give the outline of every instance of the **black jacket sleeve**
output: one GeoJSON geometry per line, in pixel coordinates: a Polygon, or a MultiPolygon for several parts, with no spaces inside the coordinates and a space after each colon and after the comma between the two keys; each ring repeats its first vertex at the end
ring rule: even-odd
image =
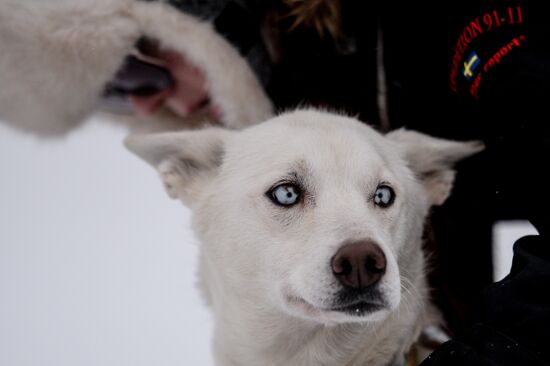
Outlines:
{"type": "Polygon", "coordinates": [[[443,345],[420,365],[425,366],[460,366],[464,365],[519,366],[535,366],[550,365],[550,242],[544,236],[531,236],[520,239],[514,246],[514,259],[511,272],[505,279],[490,286],[483,294],[479,310],[479,322],[475,325],[460,339],[449,341],[443,345]]]}

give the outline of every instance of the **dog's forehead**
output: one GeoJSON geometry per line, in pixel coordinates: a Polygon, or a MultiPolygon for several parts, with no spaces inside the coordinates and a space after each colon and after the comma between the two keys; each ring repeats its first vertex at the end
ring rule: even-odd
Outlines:
{"type": "Polygon", "coordinates": [[[322,167],[329,165],[343,166],[350,162],[365,165],[377,165],[386,164],[392,153],[385,138],[370,127],[351,118],[317,111],[298,111],[279,116],[239,133],[227,148],[228,161],[234,164],[265,165],[308,165],[313,168],[317,166],[322,167]]]}

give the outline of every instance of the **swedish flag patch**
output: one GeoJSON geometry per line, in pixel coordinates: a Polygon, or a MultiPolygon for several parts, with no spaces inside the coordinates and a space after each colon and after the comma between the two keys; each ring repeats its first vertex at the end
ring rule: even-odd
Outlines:
{"type": "Polygon", "coordinates": [[[466,78],[466,79],[471,80],[475,71],[480,62],[480,60],[478,56],[475,52],[472,52],[464,63],[463,74],[466,78]]]}

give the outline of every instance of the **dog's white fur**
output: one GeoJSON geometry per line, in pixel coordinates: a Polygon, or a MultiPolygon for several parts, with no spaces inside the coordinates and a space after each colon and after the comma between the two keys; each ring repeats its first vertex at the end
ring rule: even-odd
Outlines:
{"type": "MultiPolygon", "coordinates": [[[[215,355],[218,365],[385,365],[398,363],[425,324],[428,304],[421,241],[424,221],[430,206],[445,202],[454,180],[453,163],[481,149],[477,144],[445,141],[401,129],[384,136],[352,119],[315,111],[288,113],[242,131],[215,129],[131,137],[127,146],[157,168],[171,197],[180,199],[194,210],[194,226],[202,242],[199,274],[204,294],[215,314],[215,355]],[[389,265],[379,285],[386,305],[378,311],[357,316],[329,310],[338,285],[327,263],[345,242],[365,239],[376,242],[383,250],[389,265]],[[266,191],[281,179],[299,179],[306,189],[303,203],[289,208],[278,207],[266,197],[266,191]],[[374,189],[382,182],[390,183],[398,195],[393,205],[385,210],[373,204],[374,189]]],[[[174,10],[161,2],[122,0],[4,0],[0,1],[0,118],[19,128],[46,135],[63,133],[73,128],[92,113],[103,90],[139,37],[147,36],[184,55],[204,71],[213,102],[222,108],[222,123],[229,128],[248,126],[271,116],[272,106],[244,59],[206,24],[174,10]]],[[[172,120],[159,117],[140,128],[161,129],[178,127],[172,120]]]]}
{"type": "Polygon", "coordinates": [[[214,356],[218,365],[297,365],[397,365],[426,322],[428,303],[421,240],[424,222],[430,206],[442,203],[451,191],[453,177],[452,164],[480,150],[480,144],[447,141],[400,129],[385,136],[354,119],[318,111],[310,110],[284,114],[264,123],[238,131],[213,129],[129,137],[126,146],[157,168],[170,196],[181,200],[192,209],[195,230],[201,241],[199,276],[202,290],[213,311],[215,320],[214,356]],[[330,259],[345,242],[364,239],[374,241],[380,245],[387,259],[387,270],[379,285],[386,304],[381,310],[359,316],[328,310],[339,285],[330,268],[330,259]],[[304,188],[303,203],[290,207],[278,207],[265,194],[274,184],[286,180],[299,181],[304,188]],[[391,185],[397,194],[394,204],[385,209],[373,204],[374,192],[381,182],[391,185]]]}
{"type": "MultiPolygon", "coordinates": [[[[1,0],[0,8],[0,118],[18,128],[44,135],[61,134],[77,126],[93,112],[104,89],[133,47],[139,37],[146,36],[159,41],[161,45],[179,52],[203,70],[212,101],[222,110],[222,124],[231,128],[246,126],[271,116],[272,106],[246,62],[209,24],[177,11],[165,3],[128,0],[1,0]]],[[[181,119],[168,118],[166,113],[160,113],[151,121],[131,121],[130,125],[152,130],[183,128],[181,119]]]]}

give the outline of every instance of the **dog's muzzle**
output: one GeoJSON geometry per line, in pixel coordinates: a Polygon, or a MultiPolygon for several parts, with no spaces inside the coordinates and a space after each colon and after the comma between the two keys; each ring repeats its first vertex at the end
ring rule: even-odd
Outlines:
{"type": "Polygon", "coordinates": [[[351,315],[361,316],[378,310],[385,307],[383,297],[377,285],[383,277],[386,271],[387,261],[383,251],[377,244],[371,241],[364,240],[345,244],[336,252],[331,261],[332,272],[343,288],[337,293],[331,310],[345,313],[351,315]]]}

